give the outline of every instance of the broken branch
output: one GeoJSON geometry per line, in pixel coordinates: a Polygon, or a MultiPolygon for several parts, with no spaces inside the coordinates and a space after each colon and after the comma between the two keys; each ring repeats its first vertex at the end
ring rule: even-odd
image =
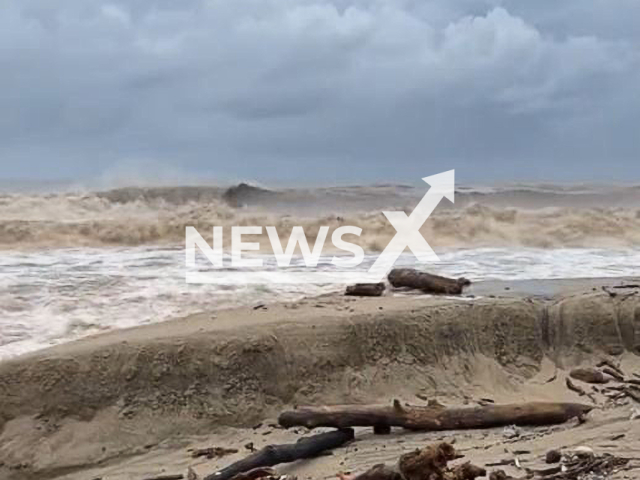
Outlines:
{"type": "Polygon", "coordinates": [[[350,429],[340,429],[340,430],[323,433],[316,435],[302,438],[293,444],[269,445],[243,459],[207,476],[203,480],[229,480],[238,474],[262,467],[268,467],[283,463],[293,462],[300,459],[314,457],[327,450],[339,447],[354,439],[354,431],[350,429]]]}

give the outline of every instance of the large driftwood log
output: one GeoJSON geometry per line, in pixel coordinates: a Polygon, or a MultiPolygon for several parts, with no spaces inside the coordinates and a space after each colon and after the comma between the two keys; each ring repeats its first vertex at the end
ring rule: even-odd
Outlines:
{"type": "Polygon", "coordinates": [[[592,406],[573,403],[532,402],[519,404],[491,405],[480,407],[448,408],[438,407],[403,406],[395,399],[393,406],[367,406],[351,405],[337,406],[303,407],[280,414],[279,424],[286,428],[297,426],[303,426],[308,428],[325,427],[341,428],[359,426],[371,426],[375,427],[388,426],[402,427],[406,429],[431,431],[442,430],[487,428],[511,425],[547,425],[563,423],[571,418],[581,416],[592,410],[592,406]]]}
{"type": "Polygon", "coordinates": [[[302,438],[293,444],[269,445],[243,459],[207,476],[203,480],[229,480],[239,474],[261,467],[268,467],[301,459],[314,457],[327,450],[339,447],[354,439],[354,432],[351,428],[338,430],[302,438]]]}
{"type": "Polygon", "coordinates": [[[402,287],[407,287],[421,290],[427,293],[444,294],[458,294],[462,293],[464,287],[472,283],[464,278],[455,279],[434,275],[409,268],[398,268],[390,271],[388,279],[392,286],[397,288],[402,287]]]}
{"type": "Polygon", "coordinates": [[[350,296],[380,296],[384,293],[385,289],[385,284],[382,282],[378,283],[360,283],[352,285],[346,287],[345,295],[350,296]]]}

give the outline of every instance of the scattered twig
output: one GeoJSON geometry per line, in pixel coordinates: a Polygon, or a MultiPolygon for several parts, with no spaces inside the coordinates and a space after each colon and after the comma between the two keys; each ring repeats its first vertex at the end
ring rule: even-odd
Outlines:
{"type": "Polygon", "coordinates": [[[229,449],[221,447],[206,447],[208,448],[190,449],[192,458],[196,458],[204,456],[210,459],[217,457],[222,457],[231,454],[239,453],[237,449],[229,449]]]}
{"type": "Polygon", "coordinates": [[[180,480],[184,479],[184,475],[182,474],[176,474],[172,475],[161,475],[152,477],[148,477],[143,480],[180,480]]]}

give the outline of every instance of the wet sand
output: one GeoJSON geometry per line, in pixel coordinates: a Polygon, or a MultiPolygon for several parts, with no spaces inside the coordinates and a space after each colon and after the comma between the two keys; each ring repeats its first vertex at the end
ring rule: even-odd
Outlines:
{"type": "MultiPolygon", "coordinates": [[[[208,473],[246,453],[242,445],[252,441],[258,447],[297,438],[301,434],[268,426],[281,410],[298,404],[387,402],[394,398],[417,404],[432,397],[448,405],[470,404],[486,396],[500,402],[532,400],[587,401],[564,387],[566,370],[577,365],[591,365],[604,356],[622,362],[624,371],[640,373],[640,288],[615,286],[640,284],[640,278],[487,283],[475,285],[459,298],[400,293],[379,298],[353,298],[333,295],[286,303],[200,314],[159,324],[112,332],[0,362],[0,479],[54,478],[119,480],[140,479],[162,473],[184,473],[190,464],[200,474],[208,473]],[[186,450],[189,446],[235,446],[241,453],[219,460],[192,460],[186,450]]],[[[307,478],[329,478],[339,471],[358,471],[381,461],[394,460],[401,452],[441,438],[457,438],[459,448],[475,462],[497,461],[509,455],[505,450],[530,450],[522,462],[537,458],[552,446],[588,445],[600,451],[640,457],[640,424],[628,421],[631,405],[606,405],[604,396],[595,398],[600,406],[587,423],[524,430],[519,440],[504,442],[501,429],[471,432],[406,433],[399,431],[380,438],[363,429],[354,444],[323,457],[280,469],[307,478]],[[609,436],[625,433],[624,441],[608,441],[609,436]]]]}

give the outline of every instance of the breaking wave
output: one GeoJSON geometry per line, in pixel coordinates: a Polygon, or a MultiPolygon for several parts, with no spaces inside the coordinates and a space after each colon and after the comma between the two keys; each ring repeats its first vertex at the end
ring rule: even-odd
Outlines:
{"type": "MultiPolygon", "coordinates": [[[[227,190],[216,187],[129,188],[93,193],[67,193],[39,195],[19,194],[0,194],[0,248],[7,250],[91,246],[178,245],[184,243],[185,227],[194,225],[208,241],[212,226],[256,225],[276,226],[284,241],[293,226],[300,224],[311,239],[324,224],[332,229],[345,225],[355,225],[363,229],[360,239],[349,238],[371,252],[381,251],[396,232],[383,214],[382,210],[404,210],[409,213],[424,192],[414,187],[383,185],[372,187],[345,187],[325,189],[270,191],[248,186],[227,190]]],[[[517,189],[487,190],[459,189],[454,208],[445,199],[420,230],[433,246],[461,248],[518,246],[547,248],[564,247],[620,247],[640,245],[640,190],[636,187],[595,191],[518,187],[517,189]]],[[[269,246],[266,232],[261,245],[269,246]]]]}

